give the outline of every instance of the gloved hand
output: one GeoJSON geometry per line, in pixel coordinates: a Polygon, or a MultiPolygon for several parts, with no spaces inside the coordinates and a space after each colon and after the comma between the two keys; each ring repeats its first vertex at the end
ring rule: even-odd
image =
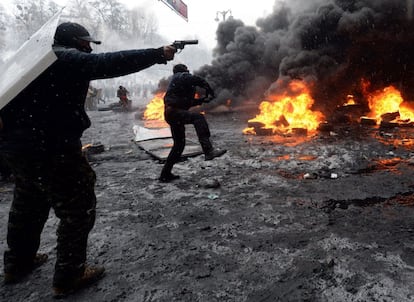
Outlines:
{"type": "Polygon", "coordinates": [[[214,90],[212,90],[211,88],[206,91],[206,96],[208,97],[209,95],[212,99],[216,97],[215,96],[214,90]]]}
{"type": "Polygon", "coordinates": [[[177,50],[172,46],[170,45],[168,45],[163,47],[164,56],[167,61],[173,60],[174,58],[174,54],[175,54],[177,50]]]}
{"type": "Polygon", "coordinates": [[[210,88],[206,90],[206,99],[208,99],[208,102],[215,98],[215,94],[213,89],[210,88]]]}
{"type": "Polygon", "coordinates": [[[213,95],[206,95],[203,99],[202,103],[203,102],[204,103],[208,103],[213,100],[215,96],[213,95]]]}
{"type": "Polygon", "coordinates": [[[167,64],[167,61],[170,61],[174,59],[174,55],[176,51],[176,50],[173,46],[169,45],[158,48],[157,51],[159,52],[160,56],[159,60],[156,62],[159,64],[167,64]]]}

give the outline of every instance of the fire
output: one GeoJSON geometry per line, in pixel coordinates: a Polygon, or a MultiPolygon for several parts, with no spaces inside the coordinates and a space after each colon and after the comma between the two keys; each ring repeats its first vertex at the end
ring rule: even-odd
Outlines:
{"type": "Polygon", "coordinates": [[[400,106],[403,102],[403,99],[400,92],[393,86],[389,86],[380,91],[377,91],[370,95],[368,95],[368,101],[370,110],[369,117],[377,119],[377,121],[380,121],[383,114],[390,113],[399,112],[400,106]]]}
{"type": "Polygon", "coordinates": [[[347,95],[347,100],[345,104],[342,106],[346,106],[355,105],[357,104],[355,100],[353,95],[347,95]]]}
{"type": "Polygon", "coordinates": [[[393,86],[389,86],[381,90],[368,95],[367,97],[369,104],[370,112],[368,117],[375,118],[379,123],[382,119],[384,114],[388,114],[395,113],[394,119],[397,120],[397,117],[400,122],[414,121],[414,111],[403,98],[399,90],[393,86]]]}
{"type": "Polygon", "coordinates": [[[93,146],[93,145],[89,143],[90,144],[86,144],[82,146],[82,151],[83,151],[93,146]]]}
{"type": "MultiPolygon", "coordinates": [[[[253,119],[249,120],[250,124],[256,123],[263,124],[262,129],[269,129],[273,133],[281,132],[284,133],[292,132],[293,129],[304,129],[309,131],[316,130],[323,119],[323,114],[320,112],[311,110],[314,101],[310,95],[310,93],[304,82],[295,80],[289,84],[289,89],[280,94],[269,96],[269,100],[263,101],[260,105],[260,114],[253,119]]],[[[256,134],[257,129],[250,127],[243,130],[244,134],[256,134]]]]}
{"type": "Polygon", "coordinates": [[[164,104],[163,97],[164,99],[165,92],[161,92],[157,93],[146,107],[146,109],[144,112],[144,119],[147,120],[154,120],[163,121],[164,119],[164,104]]]}
{"type": "Polygon", "coordinates": [[[399,109],[400,115],[400,119],[404,121],[414,121],[414,112],[413,108],[409,108],[411,107],[406,103],[402,103],[400,106],[400,111],[399,109]]]}

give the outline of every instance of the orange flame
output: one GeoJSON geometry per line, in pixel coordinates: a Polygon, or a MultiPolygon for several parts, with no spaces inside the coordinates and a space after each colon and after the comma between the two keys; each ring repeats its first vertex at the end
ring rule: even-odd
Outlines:
{"type": "Polygon", "coordinates": [[[353,95],[347,95],[347,100],[345,104],[343,106],[355,105],[356,103],[356,102],[353,95]]]}
{"type": "MultiPolygon", "coordinates": [[[[312,111],[311,108],[314,102],[310,94],[308,87],[301,81],[295,80],[289,83],[289,90],[294,92],[293,95],[286,90],[282,93],[277,95],[270,95],[269,100],[263,101],[260,105],[260,114],[253,119],[249,120],[249,122],[258,122],[264,124],[264,129],[272,129],[273,134],[279,131],[286,133],[295,128],[301,128],[306,129],[309,131],[316,130],[324,117],[322,113],[318,111],[312,111]]],[[[255,128],[245,128],[242,133],[249,134],[255,134],[255,128]]]]}
{"type": "Polygon", "coordinates": [[[393,86],[389,86],[371,94],[368,94],[367,98],[369,103],[370,112],[368,116],[377,120],[377,123],[381,122],[381,116],[387,113],[398,113],[395,119],[397,119],[401,122],[414,121],[414,112],[413,108],[409,106],[408,102],[405,102],[399,90],[393,86]]]}
{"type": "Polygon", "coordinates": [[[86,144],[82,146],[82,149],[83,151],[93,146],[93,145],[89,143],[90,144],[86,144]]]}
{"type": "Polygon", "coordinates": [[[394,86],[390,86],[383,89],[384,90],[377,91],[367,96],[370,110],[369,117],[377,119],[377,121],[381,121],[381,115],[388,113],[400,112],[400,105],[404,102],[400,92],[394,86]]]}
{"type": "Polygon", "coordinates": [[[410,107],[408,103],[402,103],[400,106],[399,113],[400,111],[400,119],[404,121],[414,121],[414,112],[413,108],[410,107]]]}
{"type": "Polygon", "coordinates": [[[165,92],[161,92],[157,93],[146,107],[146,109],[144,112],[144,119],[147,120],[158,120],[163,121],[164,119],[164,103],[163,99],[165,94],[165,92]]]}

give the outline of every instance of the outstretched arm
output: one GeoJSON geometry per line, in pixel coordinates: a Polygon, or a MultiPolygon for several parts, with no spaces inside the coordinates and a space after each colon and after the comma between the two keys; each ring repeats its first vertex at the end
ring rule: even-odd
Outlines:
{"type": "Polygon", "coordinates": [[[110,78],[130,74],[147,68],[155,64],[164,64],[168,61],[174,59],[175,48],[171,46],[165,46],[156,49],[152,48],[148,49],[130,50],[96,54],[82,52],[75,49],[57,48],[55,50],[58,60],[62,64],[66,64],[70,68],[74,68],[74,70],[80,70],[79,75],[80,77],[84,77],[90,80],[110,78]]]}

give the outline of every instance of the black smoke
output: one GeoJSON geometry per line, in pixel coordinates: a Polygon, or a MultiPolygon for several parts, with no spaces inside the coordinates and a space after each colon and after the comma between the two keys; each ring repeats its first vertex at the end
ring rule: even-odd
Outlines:
{"type": "Polygon", "coordinates": [[[287,2],[276,2],[272,14],[256,21],[256,27],[244,25],[240,20],[230,19],[220,24],[217,31],[217,44],[211,64],[204,66],[195,73],[206,78],[216,90],[219,102],[224,102],[230,97],[236,105],[246,100],[255,100],[259,103],[267,94],[279,89],[283,89],[283,85],[294,79],[302,80],[311,84],[312,94],[315,100],[315,109],[328,114],[338,105],[343,103],[347,95],[352,94],[361,102],[366,102],[362,96],[361,79],[370,81],[372,91],[392,84],[400,89],[405,99],[414,101],[414,26],[412,0],[291,0],[287,2]]]}

